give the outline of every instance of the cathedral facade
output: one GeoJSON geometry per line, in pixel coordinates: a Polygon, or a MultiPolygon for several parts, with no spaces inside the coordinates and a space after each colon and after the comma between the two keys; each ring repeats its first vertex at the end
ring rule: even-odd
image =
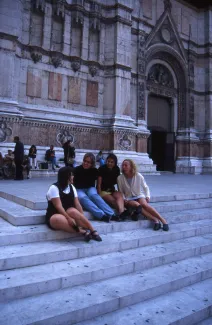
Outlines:
{"type": "Polygon", "coordinates": [[[199,8],[181,0],[107,0],[95,1],[85,0],[0,0],[0,151],[4,152],[12,143],[13,137],[18,135],[26,147],[35,144],[40,152],[44,152],[49,145],[53,144],[58,151],[66,140],[70,139],[78,152],[102,151],[115,153],[121,162],[125,157],[134,159],[142,172],[170,171],[182,173],[212,173],[212,7],[199,8]]]}

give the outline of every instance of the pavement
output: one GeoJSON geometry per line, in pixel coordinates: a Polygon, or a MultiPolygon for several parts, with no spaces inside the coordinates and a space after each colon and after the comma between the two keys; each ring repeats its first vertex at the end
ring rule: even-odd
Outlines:
{"type": "MultiPolygon", "coordinates": [[[[204,175],[170,174],[164,174],[157,176],[145,176],[145,179],[150,189],[151,197],[159,196],[182,195],[196,194],[207,193],[212,193],[212,175],[204,175]]],[[[46,193],[49,187],[52,183],[56,182],[56,176],[52,176],[52,177],[28,179],[22,181],[6,180],[0,180],[0,191],[5,192],[20,197],[24,199],[29,199],[35,202],[38,201],[46,201],[46,193]]]]}

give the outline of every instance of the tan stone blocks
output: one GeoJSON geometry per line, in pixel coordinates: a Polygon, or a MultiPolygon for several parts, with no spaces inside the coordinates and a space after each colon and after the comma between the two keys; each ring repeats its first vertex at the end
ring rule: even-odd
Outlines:
{"type": "Polygon", "coordinates": [[[68,101],[69,103],[80,104],[81,90],[81,79],[79,78],[73,77],[69,77],[68,90],[69,88],[68,95],[68,101]]]}
{"type": "Polygon", "coordinates": [[[89,106],[97,107],[98,105],[98,82],[90,81],[88,81],[87,84],[87,90],[86,105],[89,106]]]}
{"type": "Polygon", "coordinates": [[[27,81],[26,94],[27,96],[41,98],[42,81],[40,73],[40,70],[36,69],[29,68],[27,72],[27,81]]]}
{"type": "Polygon", "coordinates": [[[62,75],[57,73],[50,72],[49,75],[49,85],[48,94],[48,98],[54,100],[61,101],[62,83],[62,75]]]}

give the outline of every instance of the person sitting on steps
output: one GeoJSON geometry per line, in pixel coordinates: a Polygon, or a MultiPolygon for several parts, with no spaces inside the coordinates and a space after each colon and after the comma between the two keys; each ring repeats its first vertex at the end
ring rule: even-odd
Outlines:
{"type": "Polygon", "coordinates": [[[47,162],[51,162],[52,164],[52,170],[55,171],[55,167],[59,168],[59,167],[56,162],[56,159],[54,147],[53,145],[50,145],[50,149],[47,150],[45,155],[45,159],[47,162]]]}
{"type": "Polygon", "coordinates": [[[169,227],[165,219],[149,204],[150,198],[150,193],[149,188],[145,181],[144,177],[138,172],[135,164],[133,160],[129,159],[125,159],[122,164],[122,174],[118,177],[117,181],[119,190],[123,194],[125,202],[125,207],[128,208],[133,207],[134,211],[132,215],[132,220],[137,221],[141,213],[146,217],[151,220],[155,221],[154,230],[159,230],[161,227],[161,222],[163,225],[163,230],[168,232],[169,227]]]}
{"type": "Polygon", "coordinates": [[[118,213],[116,221],[126,220],[124,219],[129,215],[129,211],[125,210],[123,196],[121,192],[115,190],[115,186],[117,183],[117,178],[120,174],[120,169],[117,164],[117,158],[115,154],[109,154],[106,160],[106,164],[105,164],[98,169],[97,191],[100,196],[111,206],[115,209],[118,213]]]}
{"type": "Polygon", "coordinates": [[[29,154],[28,155],[30,163],[30,168],[32,168],[32,163],[34,163],[34,168],[37,169],[37,158],[36,160],[37,149],[35,145],[32,145],[29,150],[29,154]]]}
{"type": "Polygon", "coordinates": [[[77,190],[78,197],[80,202],[84,209],[90,212],[96,219],[100,221],[109,222],[115,217],[114,212],[110,206],[98,195],[95,185],[96,179],[97,181],[98,172],[95,166],[95,157],[92,153],[88,153],[84,155],[84,156],[82,165],[78,166],[74,169],[74,184],[77,190]]]}
{"type": "Polygon", "coordinates": [[[62,230],[71,233],[77,232],[83,235],[86,242],[90,241],[92,239],[98,241],[102,241],[102,240],[97,231],[93,228],[91,224],[83,214],[83,210],[78,199],[76,190],[72,184],[72,175],[73,169],[69,167],[61,167],[58,172],[58,178],[57,182],[51,185],[47,193],[47,197],[48,205],[46,213],[46,222],[49,227],[53,230],[62,230]]]}

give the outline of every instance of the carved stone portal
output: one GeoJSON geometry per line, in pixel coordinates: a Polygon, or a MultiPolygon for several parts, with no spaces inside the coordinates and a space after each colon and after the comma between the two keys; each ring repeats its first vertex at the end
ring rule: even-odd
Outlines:
{"type": "Polygon", "coordinates": [[[6,139],[6,137],[11,135],[12,134],[12,130],[9,128],[8,128],[6,123],[5,122],[1,122],[0,125],[0,142],[4,142],[6,139]]]}

